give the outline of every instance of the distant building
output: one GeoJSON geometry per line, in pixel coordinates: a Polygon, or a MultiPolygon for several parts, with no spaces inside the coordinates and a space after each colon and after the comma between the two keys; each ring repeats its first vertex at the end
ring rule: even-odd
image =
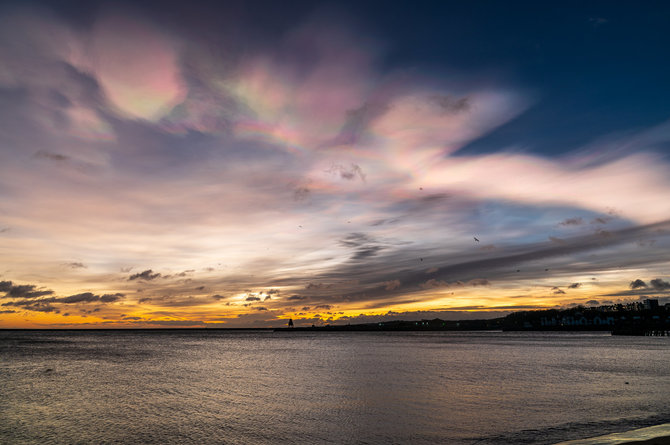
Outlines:
{"type": "Polygon", "coordinates": [[[659,304],[658,299],[646,299],[643,301],[644,305],[644,309],[647,310],[654,310],[659,308],[659,304]]]}
{"type": "Polygon", "coordinates": [[[614,317],[610,316],[606,317],[601,317],[597,314],[593,319],[593,325],[606,325],[610,326],[614,325],[615,321],[614,317]]]}
{"type": "Polygon", "coordinates": [[[546,327],[558,326],[557,325],[558,323],[555,317],[547,318],[549,317],[541,317],[541,326],[546,327]]]}

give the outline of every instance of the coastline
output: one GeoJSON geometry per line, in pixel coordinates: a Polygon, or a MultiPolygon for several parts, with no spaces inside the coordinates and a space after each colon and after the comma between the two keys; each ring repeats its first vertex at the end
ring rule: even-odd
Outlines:
{"type": "Polygon", "coordinates": [[[556,445],[670,445],[670,423],[666,423],[649,427],[611,434],[589,438],[566,441],[555,444],[556,445]]]}
{"type": "Polygon", "coordinates": [[[639,445],[666,445],[670,444],[670,436],[661,436],[659,437],[646,440],[629,442],[624,442],[623,445],[632,445],[630,444],[639,445]]]}

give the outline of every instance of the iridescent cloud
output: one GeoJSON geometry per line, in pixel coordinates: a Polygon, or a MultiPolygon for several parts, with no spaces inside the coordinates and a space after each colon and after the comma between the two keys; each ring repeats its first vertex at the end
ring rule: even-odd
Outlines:
{"type": "MultiPolygon", "coordinates": [[[[505,146],[490,154],[464,154],[463,148],[530,111],[536,99],[519,86],[492,80],[467,83],[383,68],[381,47],[345,26],[322,26],[321,22],[303,24],[286,33],[282,41],[257,46],[220,59],[177,26],[136,12],[100,9],[87,26],[74,27],[49,12],[14,9],[2,15],[0,85],[0,279],[4,284],[0,291],[0,327],[79,323],[125,326],[279,325],[290,316],[306,324],[328,320],[368,320],[372,315],[391,318],[404,314],[463,317],[470,311],[489,316],[518,308],[545,307],[583,302],[622,292],[620,298],[633,298],[627,284],[638,277],[666,283],[670,186],[667,160],[654,148],[670,139],[666,124],[550,157],[505,146]]],[[[663,299],[667,288],[651,289],[663,299]]]]}

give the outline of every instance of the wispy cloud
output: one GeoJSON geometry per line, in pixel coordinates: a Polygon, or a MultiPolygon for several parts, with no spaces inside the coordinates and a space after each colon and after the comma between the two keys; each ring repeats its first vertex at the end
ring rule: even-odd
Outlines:
{"type": "Polygon", "coordinates": [[[129,281],[136,280],[147,280],[145,281],[153,280],[160,277],[162,275],[159,273],[154,273],[153,270],[149,269],[142,272],[130,275],[128,279],[129,281]]]}
{"type": "Polygon", "coordinates": [[[658,148],[670,141],[669,123],[599,139],[587,147],[571,146],[551,156],[520,144],[480,154],[466,148],[530,114],[541,96],[488,70],[459,78],[386,63],[383,45],[349,22],[316,15],[292,25],[271,41],[254,35],[254,28],[235,24],[250,39],[233,39],[220,31],[186,30],[163,13],[151,16],[127,6],[108,5],[76,20],[57,7],[30,8],[17,5],[0,10],[0,231],[2,238],[0,294],[3,302],[21,309],[5,311],[2,319],[24,324],[17,312],[34,311],[51,316],[80,304],[88,317],[150,325],[199,326],[217,321],[229,325],[275,323],[303,308],[304,318],[367,320],[365,311],[427,314],[459,304],[476,309],[534,306],[575,298],[582,302],[628,287],[627,292],[668,290],[662,269],[668,264],[670,193],[667,159],[658,148]]]}

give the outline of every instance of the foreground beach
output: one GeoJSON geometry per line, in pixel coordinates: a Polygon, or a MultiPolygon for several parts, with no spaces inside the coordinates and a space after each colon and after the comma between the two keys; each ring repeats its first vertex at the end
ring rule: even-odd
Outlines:
{"type": "Polygon", "coordinates": [[[650,445],[670,445],[670,423],[644,428],[585,439],[573,440],[560,443],[556,445],[650,445]]]}
{"type": "Polygon", "coordinates": [[[624,444],[648,445],[666,445],[670,444],[670,436],[663,436],[665,437],[660,437],[642,441],[626,442],[624,444]]]}

